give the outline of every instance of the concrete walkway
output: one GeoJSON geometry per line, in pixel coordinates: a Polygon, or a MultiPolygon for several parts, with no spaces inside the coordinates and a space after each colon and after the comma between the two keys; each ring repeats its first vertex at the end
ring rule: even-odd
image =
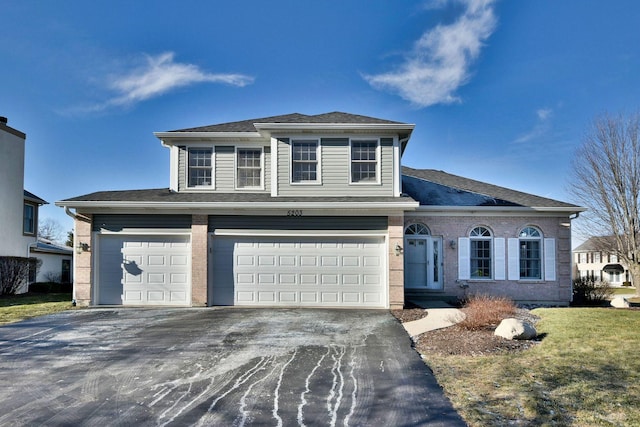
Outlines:
{"type": "Polygon", "coordinates": [[[425,304],[427,313],[426,317],[414,321],[403,323],[403,326],[409,335],[413,337],[429,331],[449,327],[464,319],[464,313],[460,310],[446,303],[439,301],[430,301],[425,304]]]}

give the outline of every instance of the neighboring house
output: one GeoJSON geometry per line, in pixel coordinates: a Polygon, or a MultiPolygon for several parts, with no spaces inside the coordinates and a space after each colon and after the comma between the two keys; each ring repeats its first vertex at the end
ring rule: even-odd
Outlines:
{"type": "Polygon", "coordinates": [[[36,279],[37,282],[72,283],[72,272],[73,250],[69,247],[60,245],[40,237],[35,245],[30,247],[31,256],[38,258],[42,263],[38,271],[36,279]]]}
{"type": "Polygon", "coordinates": [[[336,112],[317,115],[293,114],[165,132],[155,134],[170,151],[170,188],[99,192],[56,202],[75,218],[76,259],[74,293],[79,304],[99,304],[200,306],[225,305],[400,308],[409,294],[441,298],[459,298],[471,292],[505,295],[518,300],[567,305],[571,298],[571,219],[584,208],[430,170],[402,169],[401,158],[415,125],[351,114],[336,112]]]}
{"type": "Polygon", "coordinates": [[[631,276],[626,265],[621,261],[615,253],[607,249],[616,246],[612,235],[602,237],[592,237],[577,247],[573,251],[574,270],[576,277],[587,278],[606,281],[615,286],[621,286],[626,282],[631,283],[631,276]]]}
{"type": "MultiPolygon", "coordinates": [[[[39,257],[37,253],[38,239],[38,208],[48,202],[24,189],[24,171],[26,134],[8,126],[6,117],[0,117],[0,253],[0,257],[6,256],[19,257],[39,257]]],[[[32,270],[28,281],[33,283],[36,279],[36,272],[32,270]]],[[[27,292],[26,286],[19,292],[27,292]]],[[[59,273],[63,271],[59,268],[59,273]]]]}

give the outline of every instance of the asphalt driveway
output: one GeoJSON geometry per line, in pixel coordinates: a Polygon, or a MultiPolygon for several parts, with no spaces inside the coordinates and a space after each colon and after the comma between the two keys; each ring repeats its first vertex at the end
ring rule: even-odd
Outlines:
{"type": "Polygon", "coordinates": [[[399,323],[385,310],[245,309],[97,309],[72,311],[0,327],[0,425],[72,425],[76,426],[159,425],[240,426],[244,425],[287,426],[297,425],[408,426],[424,425],[445,426],[465,425],[444,396],[431,373],[411,346],[411,341],[399,323]]]}

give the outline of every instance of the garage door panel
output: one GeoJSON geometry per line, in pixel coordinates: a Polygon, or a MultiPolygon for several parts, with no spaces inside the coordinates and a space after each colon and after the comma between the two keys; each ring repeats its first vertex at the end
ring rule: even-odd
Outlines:
{"type": "Polygon", "coordinates": [[[258,237],[214,236],[212,241],[211,270],[211,302],[218,305],[225,297],[220,295],[226,293],[228,303],[243,305],[256,305],[359,306],[386,307],[386,297],[384,265],[385,246],[383,237],[290,237],[264,236],[258,237]],[[233,289],[233,301],[228,301],[229,289],[233,289]]]}
{"type": "Polygon", "coordinates": [[[100,235],[99,239],[98,272],[98,286],[97,304],[149,305],[190,305],[189,259],[191,250],[189,236],[145,236],[123,235],[100,235]]]}

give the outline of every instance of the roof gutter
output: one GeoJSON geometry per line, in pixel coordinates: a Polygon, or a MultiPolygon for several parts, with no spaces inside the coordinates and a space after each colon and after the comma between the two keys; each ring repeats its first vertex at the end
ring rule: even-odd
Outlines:
{"type": "Polygon", "coordinates": [[[113,201],[109,202],[99,201],[79,201],[73,202],[61,201],[54,203],[58,206],[64,206],[66,214],[74,218],[82,215],[70,212],[70,208],[141,208],[170,210],[181,209],[294,209],[406,209],[414,210],[419,207],[419,203],[415,201],[409,201],[396,203],[382,202],[333,202],[329,205],[325,202],[302,202],[298,201],[286,202],[176,202],[169,203],[165,202],[131,202],[113,201]]]}
{"type": "Polygon", "coordinates": [[[573,207],[523,207],[515,206],[511,207],[507,206],[502,207],[500,206],[420,206],[415,210],[423,212],[465,212],[469,213],[474,212],[482,212],[486,213],[495,212],[514,212],[519,213],[534,212],[567,213],[578,216],[580,212],[583,212],[587,210],[586,208],[577,206],[573,207]]]}

